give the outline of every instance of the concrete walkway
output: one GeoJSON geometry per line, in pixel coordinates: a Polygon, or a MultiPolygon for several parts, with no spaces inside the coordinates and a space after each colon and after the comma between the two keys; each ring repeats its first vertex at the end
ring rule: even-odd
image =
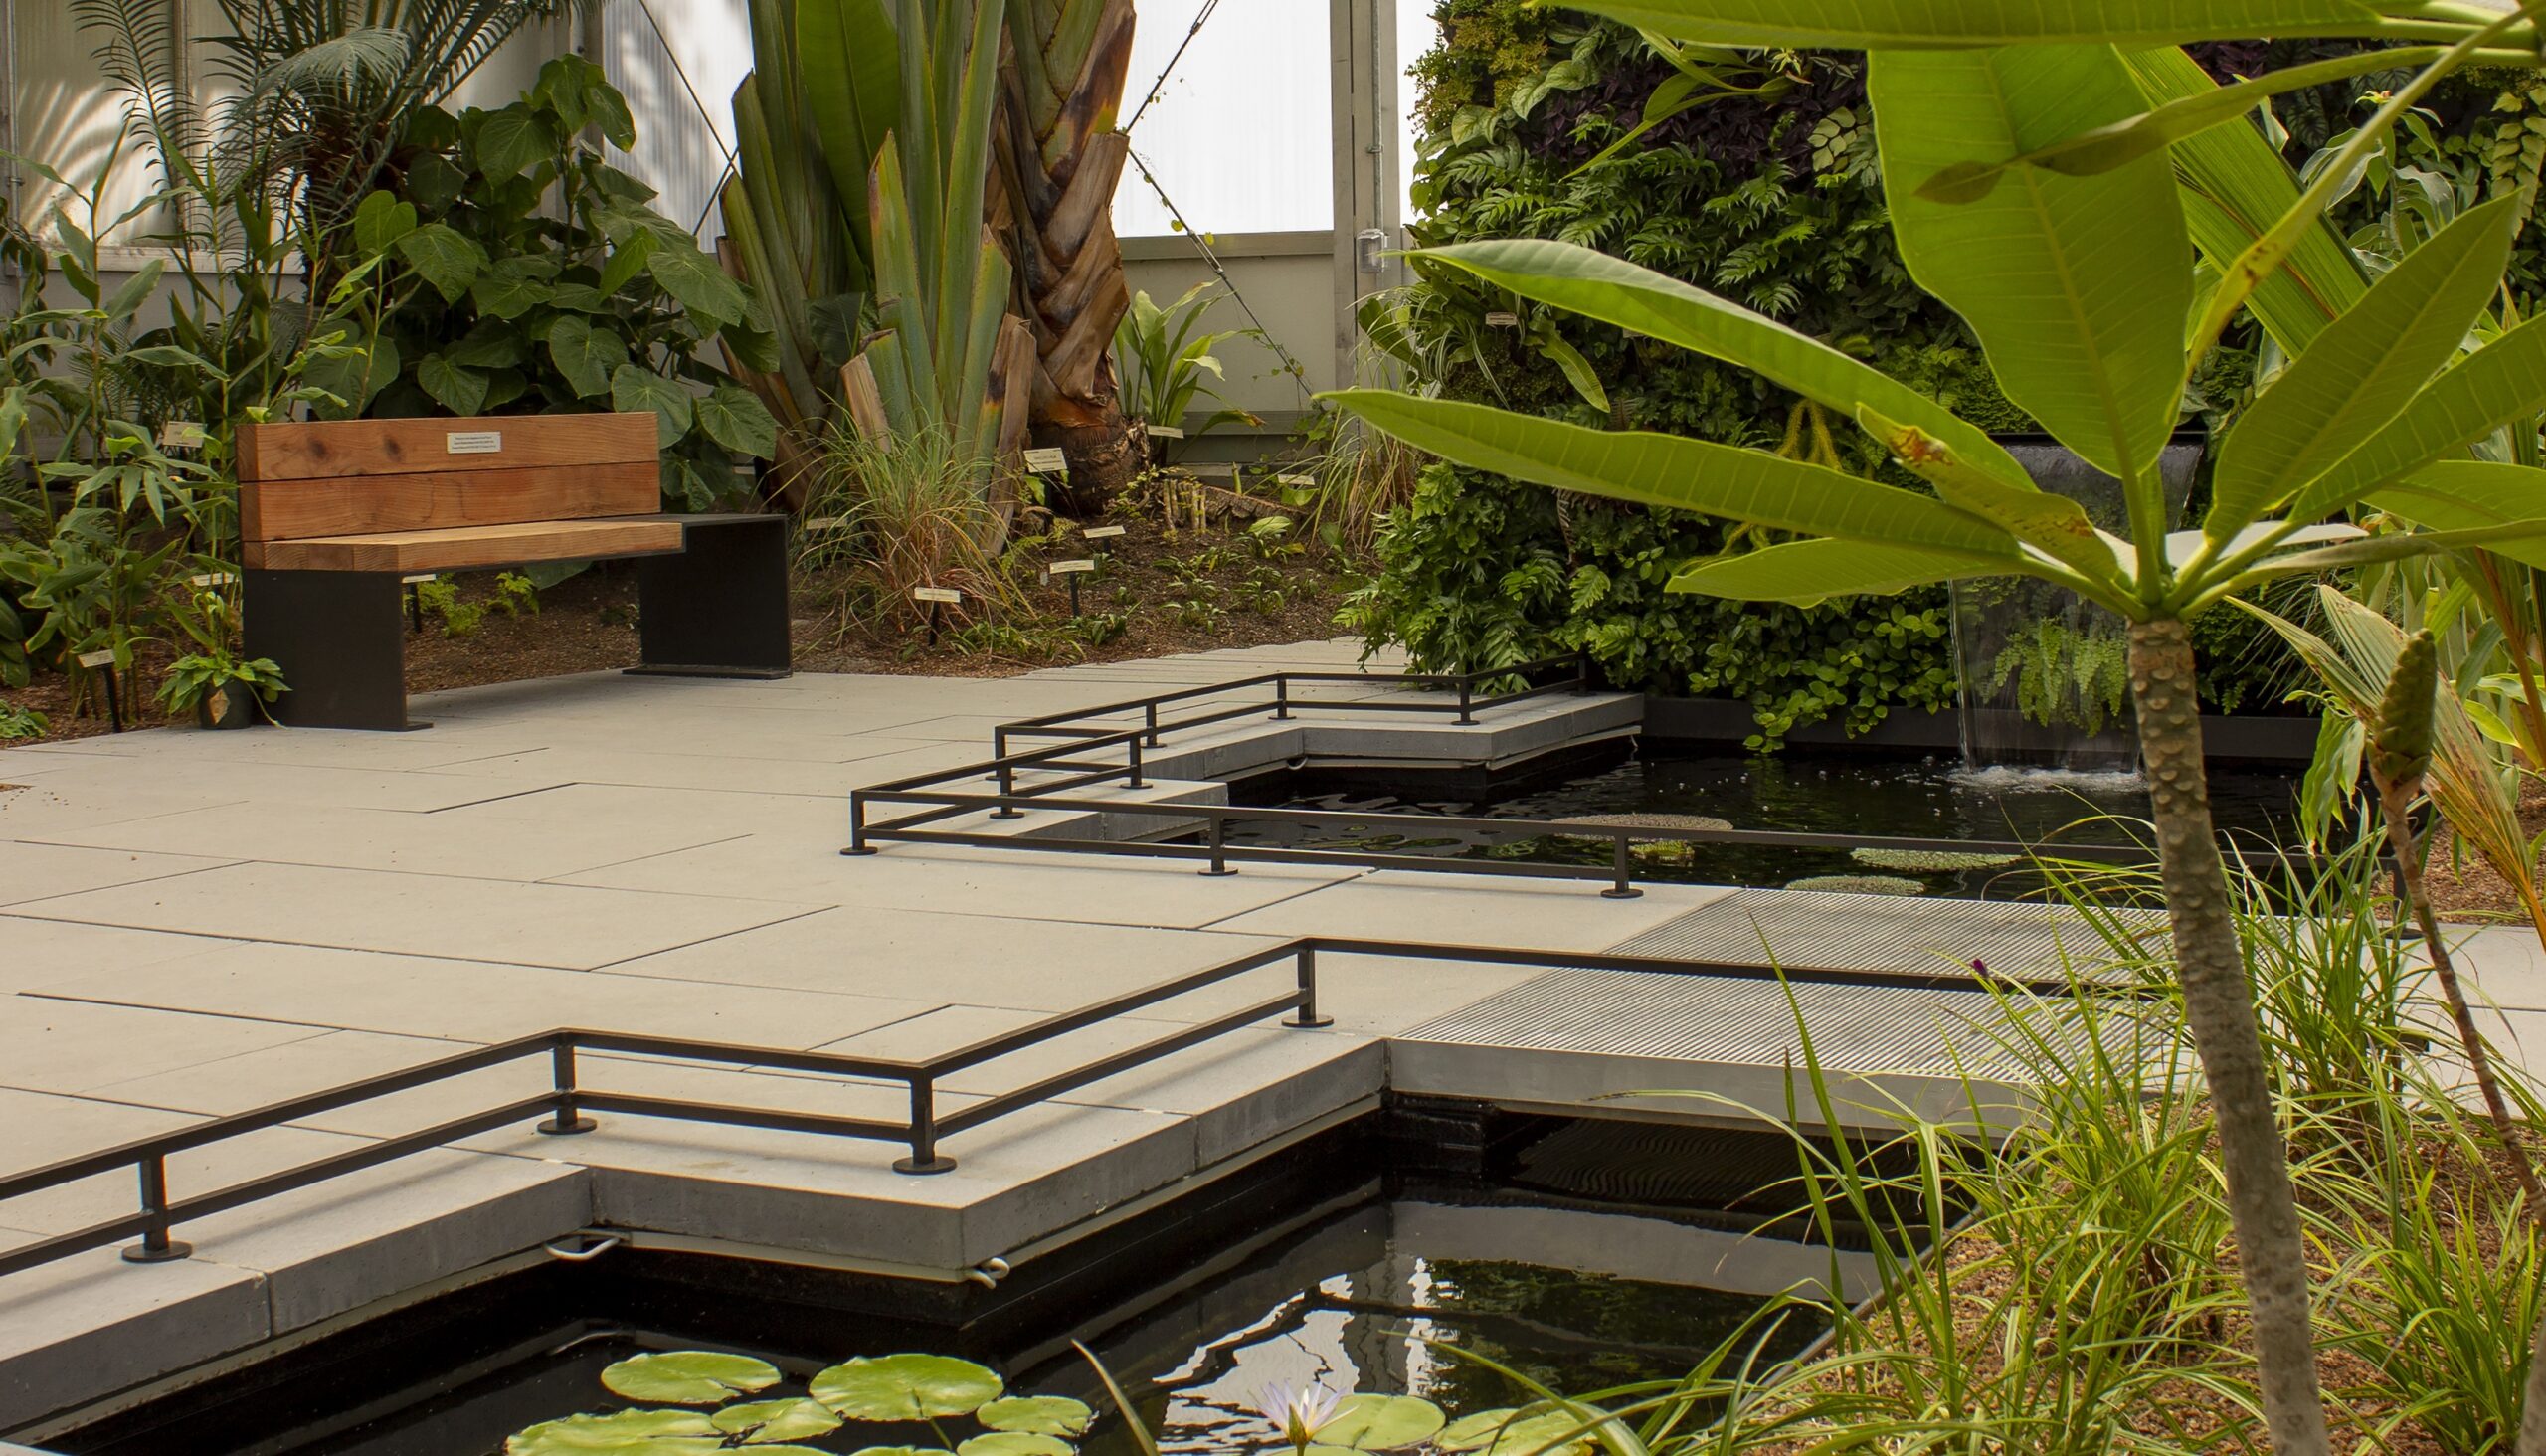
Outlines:
{"type": "MultiPolygon", "coordinates": [[[[0,1174],[564,1024],[785,1048],[924,1056],[1307,933],[1592,952],[1661,931],[1732,892],[1681,885],[1608,901],[1594,884],[1261,864],[1215,879],[1179,862],[909,845],[842,859],[851,789],[985,758],[998,723],[1281,668],[1350,670],[1359,645],[1334,641],[1053,670],[1002,680],[809,675],[771,684],[589,675],[437,694],[418,700],[430,732],[153,731],[1,752],[0,825],[0,1174]]],[[[1172,1190],[1181,1179],[1369,1108],[1385,1088],[1560,1104],[1748,1062],[1726,1089],[1773,1106],[1790,1050],[1783,1001],[1688,991],[1655,1016],[1684,1023],[1740,1012],[1755,1034],[1652,1040],[1629,1048],[1518,1034],[1625,992],[1533,967],[1331,958],[1319,968],[1332,1030],[1246,1029],[950,1140],[961,1169],[938,1179],[893,1174],[891,1145],[628,1117],[571,1140],[513,1127],[185,1226],[193,1260],[138,1268],[104,1249],[0,1280],[0,1435],[43,1436],[39,1416],[353,1311],[594,1224],[945,1277],[1172,1190]]],[[[170,1161],[179,1198],[541,1092],[547,1068],[527,1061],[236,1140],[170,1161]]],[[[635,1094],[898,1119],[900,1088],[786,1073],[593,1057],[586,1083],[635,1094]]],[[[944,1088],[947,1111],[1277,994],[1290,973],[1281,966],[975,1069],[944,1088]]],[[[0,1204],[1,1250],[132,1211],[129,1174],[0,1204]]],[[[2485,933],[2475,959],[2517,1035],[2546,1036],[2546,958],[2524,934],[2485,933]]],[[[1897,1016],[1863,1039],[1883,1058],[1903,1044],[1897,1016]]],[[[1912,1032],[1955,1013],[1926,993],[1912,1032]]]]}

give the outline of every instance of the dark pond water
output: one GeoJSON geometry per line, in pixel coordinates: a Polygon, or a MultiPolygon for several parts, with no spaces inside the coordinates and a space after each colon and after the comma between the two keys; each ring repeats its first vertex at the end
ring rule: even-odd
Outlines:
{"type": "MultiPolygon", "coordinates": [[[[1369,817],[1349,826],[1304,826],[1267,820],[1231,826],[1230,843],[1313,847],[1354,847],[1453,857],[1480,856],[1605,866],[1612,850],[1606,840],[1515,833],[1418,831],[1390,821],[1395,815],[1422,814],[1546,820],[1594,816],[1703,817],[1739,828],[2042,845],[2142,843],[2149,800],[2136,773],[2001,768],[1969,772],[1956,759],[1792,752],[1773,757],[1651,752],[1553,782],[1541,775],[1499,785],[1461,778],[1423,787],[1421,775],[1396,773],[1385,784],[1348,777],[1277,776],[1237,786],[1240,802],[1270,807],[1348,811],[1369,817]]],[[[1911,881],[1923,892],[2004,898],[2041,890],[2041,879],[2018,864],[1926,869],[1863,858],[1844,850],[1759,845],[1651,843],[1636,847],[1636,876],[1643,879],[1773,887],[1821,876],[1880,876],[1911,881]]],[[[2257,850],[2287,841],[2297,789],[2296,773],[2220,771],[2210,777],[2214,814],[2223,830],[2257,850]]]]}
{"type": "MultiPolygon", "coordinates": [[[[626,1408],[598,1379],[608,1364],[649,1350],[709,1349],[760,1355],[789,1376],[767,1395],[800,1394],[815,1371],[850,1356],[915,1351],[960,1355],[995,1366],[1014,1393],[1073,1395],[1107,1413],[1083,1446],[1090,1456],[1130,1456],[1134,1444],[1071,1339],[1085,1341],[1124,1386],[1169,1452],[1234,1452],[1265,1446],[1272,1431],[1253,1408],[1267,1383],[1425,1395],[1455,1413],[1524,1403],[1528,1392],[1459,1352],[1474,1352],[1569,1393],[1679,1375],[1781,1289],[1839,1283],[1851,1300],[1872,1292],[1868,1257],[1800,1241],[1792,1193],[1774,1185],[1793,1169],[1792,1153],[1772,1138],[1625,1124],[1495,1116],[1497,1131],[1471,1173],[1423,1172],[1406,1139],[1348,1129],[1285,1155],[1285,1166],[1129,1228],[1048,1271],[1029,1264],[994,1297],[870,1281],[826,1285],[822,1274],[717,1259],[612,1252],[588,1265],[549,1264],[399,1315],[213,1387],[53,1441],[77,1456],[159,1456],[178,1451],[245,1456],[491,1456],[510,1432],[576,1412],[626,1408]]],[[[947,1447],[976,1432],[959,1418],[936,1428],[857,1422],[799,1444],[841,1454],[878,1446],[947,1447]]],[[[1819,1330],[1795,1317],[1766,1343],[1772,1355],[1796,1352],[1819,1330]]]]}

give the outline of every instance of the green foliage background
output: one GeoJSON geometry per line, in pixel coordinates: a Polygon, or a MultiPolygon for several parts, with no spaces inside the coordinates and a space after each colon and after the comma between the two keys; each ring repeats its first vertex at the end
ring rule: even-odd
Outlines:
{"type": "MultiPolygon", "coordinates": [[[[1666,122],[1614,157],[1594,160],[1639,121],[1647,95],[1674,72],[1629,29],[1519,0],[1438,0],[1445,43],[1413,65],[1422,87],[1415,199],[1431,216],[1411,231],[1424,246],[1483,238],[1546,237],[1594,247],[1714,290],[1845,349],[1994,431],[2024,431],[2032,424],[2003,398],[1963,323],[1911,282],[1891,240],[1858,58],[1811,54],[1761,58],[1798,82],[1774,99],[1729,94],[1666,122]]],[[[1419,668],[1474,671],[1579,649],[1619,688],[1749,700],[1760,729],[1752,745],[1774,748],[1793,727],[1830,719],[1862,733],[1897,708],[1943,708],[1954,701],[1948,606],[1940,588],[1798,609],[1664,594],[1670,566],[1729,545],[1724,525],[1565,495],[1463,469],[1435,465],[1379,539],[1380,574],[1349,602],[1345,620],[1375,642],[1404,644],[1419,668]]],[[[1419,265],[1404,315],[1428,362],[1419,383],[1447,395],[1608,426],[1809,452],[1817,438],[1790,396],[1747,372],[1503,295],[1463,273],[1419,265]],[[1551,335],[1579,352],[1611,396],[1606,416],[1578,396],[1542,341],[1551,335]],[[1488,313],[1517,312],[1518,326],[1492,326],[1488,313]]],[[[2216,708],[2268,708],[2285,694],[2286,658],[2232,610],[2205,615],[2204,697],[2216,708]]],[[[2450,171],[2477,180],[2492,146],[2492,94],[2473,85],[2454,105],[2464,119],[2441,126],[2450,171]]],[[[2292,157],[2302,157],[2344,125],[2363,86],[2284,98],[2292,157]]],[[[2205,412],[2215,419],[2244,403],[2252,358],[2231,353],[2198,381],[2205,412]]],[[[1846,467],[1912,486],[1847,422],[1829,421],[1827,443],[1846,467]]],[[[2204,58],[2218,73],[2254,74],[2284,59],[2260,45],[2204,58]]]]}

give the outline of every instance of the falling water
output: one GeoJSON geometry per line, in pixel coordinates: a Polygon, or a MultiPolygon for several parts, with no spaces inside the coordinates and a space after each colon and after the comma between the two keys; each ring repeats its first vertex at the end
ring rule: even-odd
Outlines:
{"type": "MultiPolygon", "coordinates": [[[[1989,578],[1952,584],[1950,591],[1964,770],[2002,789],[2078,786],[2072,775],[2089,775],[2108,786],[2135,773],[2136,751],[2124,684],[2125,629],[2121,619],[2060,587],[2028,578],[1989,578]]],[[[2097,527],[2125,534],[2127,510],[2118,482],[2047,437],[2015,437],[2001,441],[2043,490],[2077,499],[2097,527]]],[[[2165,448],[2160,460],[2169,528],[2181,513],[2203,451],[2199,440],[2181,439],[2165,448]]]]}

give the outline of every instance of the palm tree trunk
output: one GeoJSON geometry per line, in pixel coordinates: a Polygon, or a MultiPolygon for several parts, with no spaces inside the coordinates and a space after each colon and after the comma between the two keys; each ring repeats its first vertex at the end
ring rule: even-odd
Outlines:
{"type": "Polygon", "coordinates": [[[2260,1393],[2273,1448],[2280,1456],[2326,1456],[2328,1440],[2311,1332],[2309,1278],[2286,1153],[2267,1079],[2264,1046],[2207,797],[2194,660],[2188,630],[2178,619],[2134,623],[2130,629],[2128,668],[2145,771],[2150,782],[2161,876],[2188,1022],[2206,1077],[2217,1118],[2239,1255],[2257,1345],[2260,1393]]]}
{"type": "Polygon", "coordinates": [[[1128,74],[1135,20],[1133,0],[1007,0],[1009,48],[1003,73],[1003,118],[997,130],[1000,157],[995,214],[1002,213],[1016,287],[1015,309],[1034,331],[1039,364],[1032,385],[1032,422],[1037,443],[1062,450],[1069,465],[1063,502],[1077,511],[1099,507],[1129,483],[1139,466],[1110,356],[1113,333],[1131,298],[1109,208],[1128,153],[1128,137],[1115,127],[1128,74]]]}

